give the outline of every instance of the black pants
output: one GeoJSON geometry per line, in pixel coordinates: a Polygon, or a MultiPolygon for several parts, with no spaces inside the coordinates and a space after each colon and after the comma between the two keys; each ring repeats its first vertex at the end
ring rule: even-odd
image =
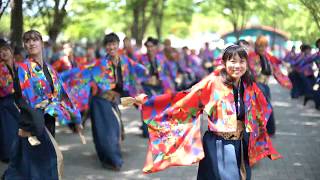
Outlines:
{"type": "Polygon", "coordinates": [[[45,125],[46,127],[54,138],[55,136],[55,118],[47,114],[44,115],[45,121],[45,125]]]}

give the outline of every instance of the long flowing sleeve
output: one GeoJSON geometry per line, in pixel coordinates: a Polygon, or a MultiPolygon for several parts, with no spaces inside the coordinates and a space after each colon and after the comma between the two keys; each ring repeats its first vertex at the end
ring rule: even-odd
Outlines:
{"type": "Polygon", "coordinates": [[[301,62],[300,66],[305,67],[306,65],[310,65],[309,64],[320,60],[320,53],[314,53],[314,54],[307,56],[305,56],[302,60],[301,58],[301,62]]]}
{"type": "Polygon", "coordinates": [[[101,92],[105,92],[114,88],[115,86],[115,81],[112,74],[112,71],[108,65],[107,67],[106,60],[104,59],[97,61],[97,63],[91,68],[87,70],[90,72],[92,78],[92,82],[101,92]]]}
{"type": "Polygon", "coordinates": [[[133,69],[135,74],[139,77],[143,76],[147,76],[146,75],[147,70],[144,65],[141,64],[136,62],[136,61],[133,60],[128,58],[128,60],[131,65],[133,69]]]}
{"type": "Polygon", "coordinates": [[[75,107],[69,98],[68,94],[65,90],[60,79],[52,68],[48,65],[48,70],[53,82],[53,88],[49,83],[40,67],[36,63],[32,62],[25,62],[18,67],[18,74],[21,90],[22,97],[26,102],[32,109],[36,109],[38,104],[45,104],[42,110],[44,114],[48,114],[56,118],[62,124],[67,124],[71,122],[80,123],[81,119],[80,113],[75,107]]]}
{"type": "MultiPolygon", "coordinates": [[[[18,66],[18,76],[21,89],[22,96],[27,103],[31,105],[31,106],[33,109],[35,105],[34,104],[42,102],[34,102],[38,99],[36,99],[34,90],[28,76],[28,72],[26,71],[27,67],[27,65],[25,64],[21,64],[23,65],[18,66]]],[[[40,80],[39,82],[41,82],[40,80]]]]}
{"type": "Polygon", "coordinates": [[[89,99],[91,92],[91,87],[92,79],[90,69],[85,69],[81,70],[80,68],[74,68],[69,71],[65,71],[59,75],[62,77],[65,88],[68,93],[71,100],[75,107],[81,111],[87,110],[89,107],[89,99]]]}
{"type": "Polygon", "coordinates": [[[143,171],[146,173],[150,173],[160,171],[168,167],[173,166],[190,165],[199,161],[205,156],[202,147],[200,128],[200,119],[198,118],[204,107],[209,102],[211,91],[209,78],[206,78],[188,91],[179,92],[174,94],[166,94],[152,97],[144,103],[142,109],[144,122],[148,125],[149,133],[149,139],[147,157],[143,171]]]}
{"type": "Polygon", "coordinates": [[[251,129],[249,144],[248,150],[249,160],[249,164],[252,166],[257,162],[265,157],[269,157],[272,161],[278,159],[282,157],[275,149],[272,144],[271,140],[268,134],[267,135],[266,125],[272,111],[271,106],[267,101],[263,94],[256,84],[253,84],[253,86],[247,88],[246,92],[251,92],[245,94],[245,99],[250,97],[251,101],[247,101],[248,105],[246,106],[250,107],[248,112],[246,121],[251,121],[250,125],[251,129]]]}
{"type": "Polygon", "coordinates": [[[274,77],[278,82],[279,84],[285,88],[290,89],[292,89],[292,85],[291,81],[287,75],[283,74],[279,66],[281,63],[281,61],[275,57],[268,53],[266,53],[266,57],[269,59],[271,63],[270,63],[272,68],[272,72],[274,77]]]}
{"type": "Polygon", "coordinates": [[[62,124],[67,124],[71,122],[73,123],[80,124],[81,122],[81,116],[79,111],[74,104],[69,93],[65,88],[62,81],[58,75],[53,69],[52,67],[48,66],[48,69],[53,81],[54,89],[54,91],[52,95],[48,94],[48,95],[50,99],[49,103],[45,108],[43,113],[48,114],[54,117],[62,124]]]}

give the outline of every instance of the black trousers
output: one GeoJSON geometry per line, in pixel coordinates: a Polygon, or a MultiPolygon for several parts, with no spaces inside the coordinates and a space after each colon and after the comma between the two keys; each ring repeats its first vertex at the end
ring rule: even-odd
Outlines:
{"type": "Polygon", "coordinates": [[[45,114],[44,117],[45,121],[45,125],[46,127],[54,138],[55,136],[55,118],[47,114],[45,114]]]}

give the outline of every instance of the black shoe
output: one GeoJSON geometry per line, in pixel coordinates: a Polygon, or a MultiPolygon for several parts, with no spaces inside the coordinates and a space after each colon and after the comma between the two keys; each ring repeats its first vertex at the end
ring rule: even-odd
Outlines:
{"type": "Polygon", "coordinates": [[[305,106],[307,103],[311,98],[305,97],[304,100],[303,105],[305,106]]]}
{"type": "Polygon", "coordinates": [[[74,133],[77,133],[76,124],[74,123],[69,123],[68,126],[70,130],[74,133]]]}

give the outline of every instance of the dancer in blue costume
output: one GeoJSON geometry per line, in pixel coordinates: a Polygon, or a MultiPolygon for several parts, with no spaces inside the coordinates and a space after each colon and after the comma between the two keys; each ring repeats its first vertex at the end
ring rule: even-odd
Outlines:
{"type": "Polygon", "coordinates": [[[96,87],[96,93],[92,93],[92,97],[90,101],[90,115],[92,122],[92,128],[93,138],[98,156],[104,168],[110,168],[114,170],[120,170],[123,164],[120,145],[121,141],[124,137],[123,127],[121,119],[121,114],[118,106],[121,96],[134,96],[138,93],[137,86],[137,75],[140,77],[145,76],[146,70],[143,66],[130,59],[126,56],[121,56],[118,54],[120,38],[115,33],[111,33],[104,36],[103,44],[107,52],[107,56],[95,62],[93,66],[89,68],[93,78],[92,84],[96,87]]]}
{"type": "Polygon", "coordinates": [[[62,155],[58,148],[56,141],[54,140],[55,132],[55,122],[56,118],[62,124],[67,124],[73,122],[80,125],[81,117],[79,111],[75,109],[66,92],[63,87],[61,82],[56,73],[51,67],[44,62],[42,57],[43,43],[41,34],[37,31],[31,30],[24,33],[23,38],[24,46],[28,54],[28,58],[21,64],[19,64],[14,81],[15,93],[15,101],[20,110],[19,128],[18,132],[19,138],[15,141],[8,169],[4,172],[3,179],[8,180],[16,179],[49,180],[57,180],[62,178],[62,155]]]}
{"type": "Polygon", "coordinates": [[[14,141],[17,137],[19,113],[17,108],[14,103],[14,93],[13,82],[14,76],[13,72],[15,65],[14,67],[13,51],[9,44],[8,45],[3,39],[0,43],[0,110],[1,108],[0,115],[0,160],[4,162],[9,162],[10,155],[12,151],[12,146],[14,141]]]}

